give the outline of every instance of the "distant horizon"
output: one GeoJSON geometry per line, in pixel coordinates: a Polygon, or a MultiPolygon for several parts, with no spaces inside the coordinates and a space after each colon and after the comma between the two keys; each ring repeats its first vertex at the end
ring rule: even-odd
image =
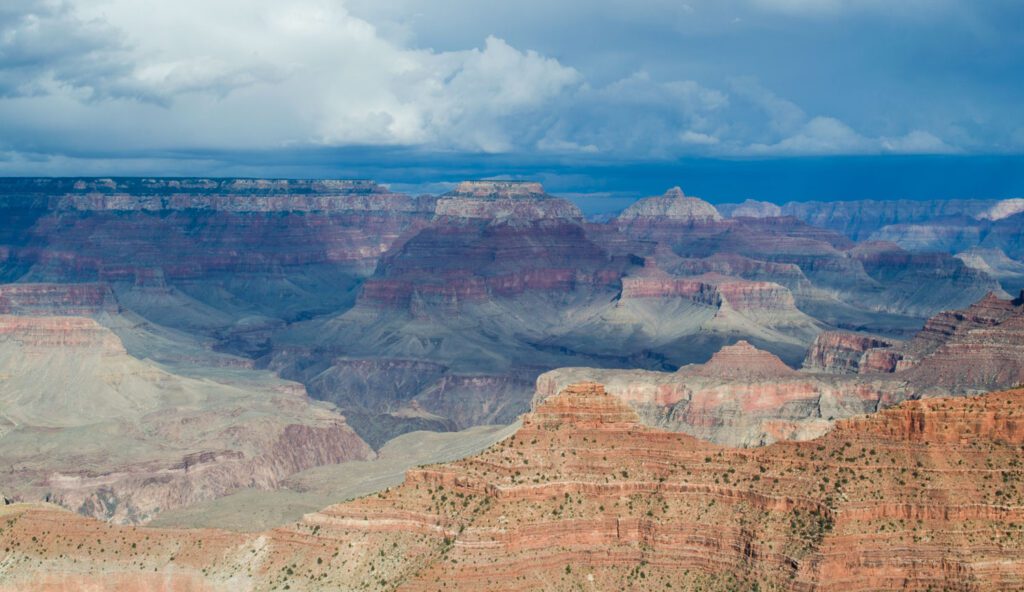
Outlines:
{"type": "Polygon", "coordinates": [[[102,170],[82,170],[80,174],[2,174],[3,178],[178,178],[369,179],[400,193],[441,195],[461,180],[512,180],[541,182],[549,193],[573,199],[591,215],[619,210],[640,197],[659,194],[676,185],[687,194],[717,204],[741,202],[748,199],[779,204],[811,201],[997,199],[1024,197],[1024,156],[995,155],[991,156],[844,156],[753,159],[686,158],[673,161],[611,164],[591,162],[532,162],[520,156],[480,158],[476,155],[453,155],[441,162],[426,154],[375,160],[372,150],[359,155],[326,151],[281,154],[277,163],[272,154],[260,155],[245,162],[226,163],[186,170],[134,170],[123,166],[102,170]]]}

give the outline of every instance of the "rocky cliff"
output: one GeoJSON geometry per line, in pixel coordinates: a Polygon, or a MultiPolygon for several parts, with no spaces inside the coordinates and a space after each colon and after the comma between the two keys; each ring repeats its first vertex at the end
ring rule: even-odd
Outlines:
{"type": "Polygon", "coordinates": [[[892,372],[896,370],[895,361],[888,363],[886,359],[893,359],[882,355],[877,351],[892,348],[896,345],[895,341],[868,335],[835,331],[826,331],[818,335],[808,352],[802,367],[807,370],[841,374],[852,374],[876,372],[892,372]]]}
{"type": "Polygon", "coordinates": [[[806,354],[801,371],[793,370],[776,357],[745,342],[723,348],[706,363],[684,366],[674,373],[570,367],[550,371],[538,377],[535,401],[551,396],[569,384],[585,380],[601,382],[612,393],[630,403],[648,425],[685,432],[720,443],[732,445],[756,445],[781,439],[803,439],[820,434],[835,419],[871,412],[910,398],[956,394],[972,394],[1024,384],[1024,298],[1003,299],[991,294],[966,309],[941,313],[931,318],[912,340],[901,342],[860,333],[829,331],[819,333],[806,354]]]}
{"type": "Polygon", "coordinates": [[[568,385],[584,380],[600,382],[613,395],[633,407],[646,425],[681,432],[722,444],[734,446],[755,446],[779,440],[803,440],[816,437],[828,430],[834,419],[875,411],[880,405],[890,402],[899,390],[896,384],[883,381],[867,381],[796,371],[771,354],[742,341],[719,350],[707,363],[684,366],[674,373],[633,370],[610,370],[579,368],[563,368],[543,374],[538,378],[535,405],[559,392],[568,385]]]}
{"type": "Polygon", "coordinates": [[[1020,533],[1024,485],[1018,450],[1024,442],[1024,391],[1004,392],[981,397],[910,402],[870,417],[842,422],[830,433],[810,442],[788,442],[751,450],[726,449],[681,435],[640,426],[635,412],[595,384],[579,384],[541,402],[516,434],[473,458],[409,471],[404,484],[393,490],[311,514],[294,526],[254,535],[111,527],[42,506],[4,507],[0,541],[9,551],[0,566],[0,590],[138,589],[158,585],[201,590],[325,590],[343,588],[370,590],[493,590],[662,589],[835,591],[960,589],[1011,590],[1024,588],[1024,540],[1020,533]]]}

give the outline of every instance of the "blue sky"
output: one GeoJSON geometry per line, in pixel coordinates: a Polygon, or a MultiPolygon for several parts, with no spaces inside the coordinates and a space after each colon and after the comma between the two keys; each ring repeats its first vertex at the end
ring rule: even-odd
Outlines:
{"type": "Polygon", "coordinates": [[[1024,3],[1014,0],[521,0],[514,2],[464,0],[149,0],[143,5],[135,0],[4,0],[0,13],[0,174],[119,174],[325,176],[362,173],[414,189],[467,176],[507,175],[545,178],[561,191],[621,192],[628,181],[641,193],[669,178],[731,199],[737,195],[773,199],[848,196],[1000,196],[1024,193],[1019,171],[1024,144],[1024,3]]]}

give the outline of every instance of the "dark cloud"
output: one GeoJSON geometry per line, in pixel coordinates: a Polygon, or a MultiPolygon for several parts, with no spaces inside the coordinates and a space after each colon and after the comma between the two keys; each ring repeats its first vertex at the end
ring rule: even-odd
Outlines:
{"type": "Polygon", "coordinates": [[[1024,7],[1019,1],[917,0],[597,0],[583,1],[413,0],[221,0],[158,0],[141,7],[136,0],[7,0],[0,9],[0,148],[10,153],[2,171],[97,169],[147,170],[156,165],[175,172],[252,169],[252,150],[271,159],[352,147],[416,163],[473,162],[468,172],[487,172],[487,162],[570,180],[576,167],[624,163],[660,166],[692,158],[929,154],[1020,154],[1024,149],[1024,41],[1019,33],[1024,7]]]}

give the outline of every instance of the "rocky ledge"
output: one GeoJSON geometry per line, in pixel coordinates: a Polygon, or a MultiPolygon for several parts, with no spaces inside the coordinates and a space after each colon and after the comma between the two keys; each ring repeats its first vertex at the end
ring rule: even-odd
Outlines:
{"type": "Polygon", "coordinates": [[[640,425],[635,412],[596,384],[579,384],[541,402],[516,434],[477,456],[457,462],[413,469],[399,488],[312,514],[293,526],[251,535],[195,530],[167,530],[112,527],[48,507],[18,505],[1,508],[0,544],[9,550],[0,566],[0,590],[55,591],[95,588],[142,589],[159,585],[200,590],[498,590],[663,589],[818,591],[917,590],[1007,590],[1024,588],[1024,472],[1019,461],[1024,435],[1024,390],[979,397],[908,402],[870,417],[840,422],[835,431],[811,442],[787,442],[752,450],[729,449],[640,425]]]}

